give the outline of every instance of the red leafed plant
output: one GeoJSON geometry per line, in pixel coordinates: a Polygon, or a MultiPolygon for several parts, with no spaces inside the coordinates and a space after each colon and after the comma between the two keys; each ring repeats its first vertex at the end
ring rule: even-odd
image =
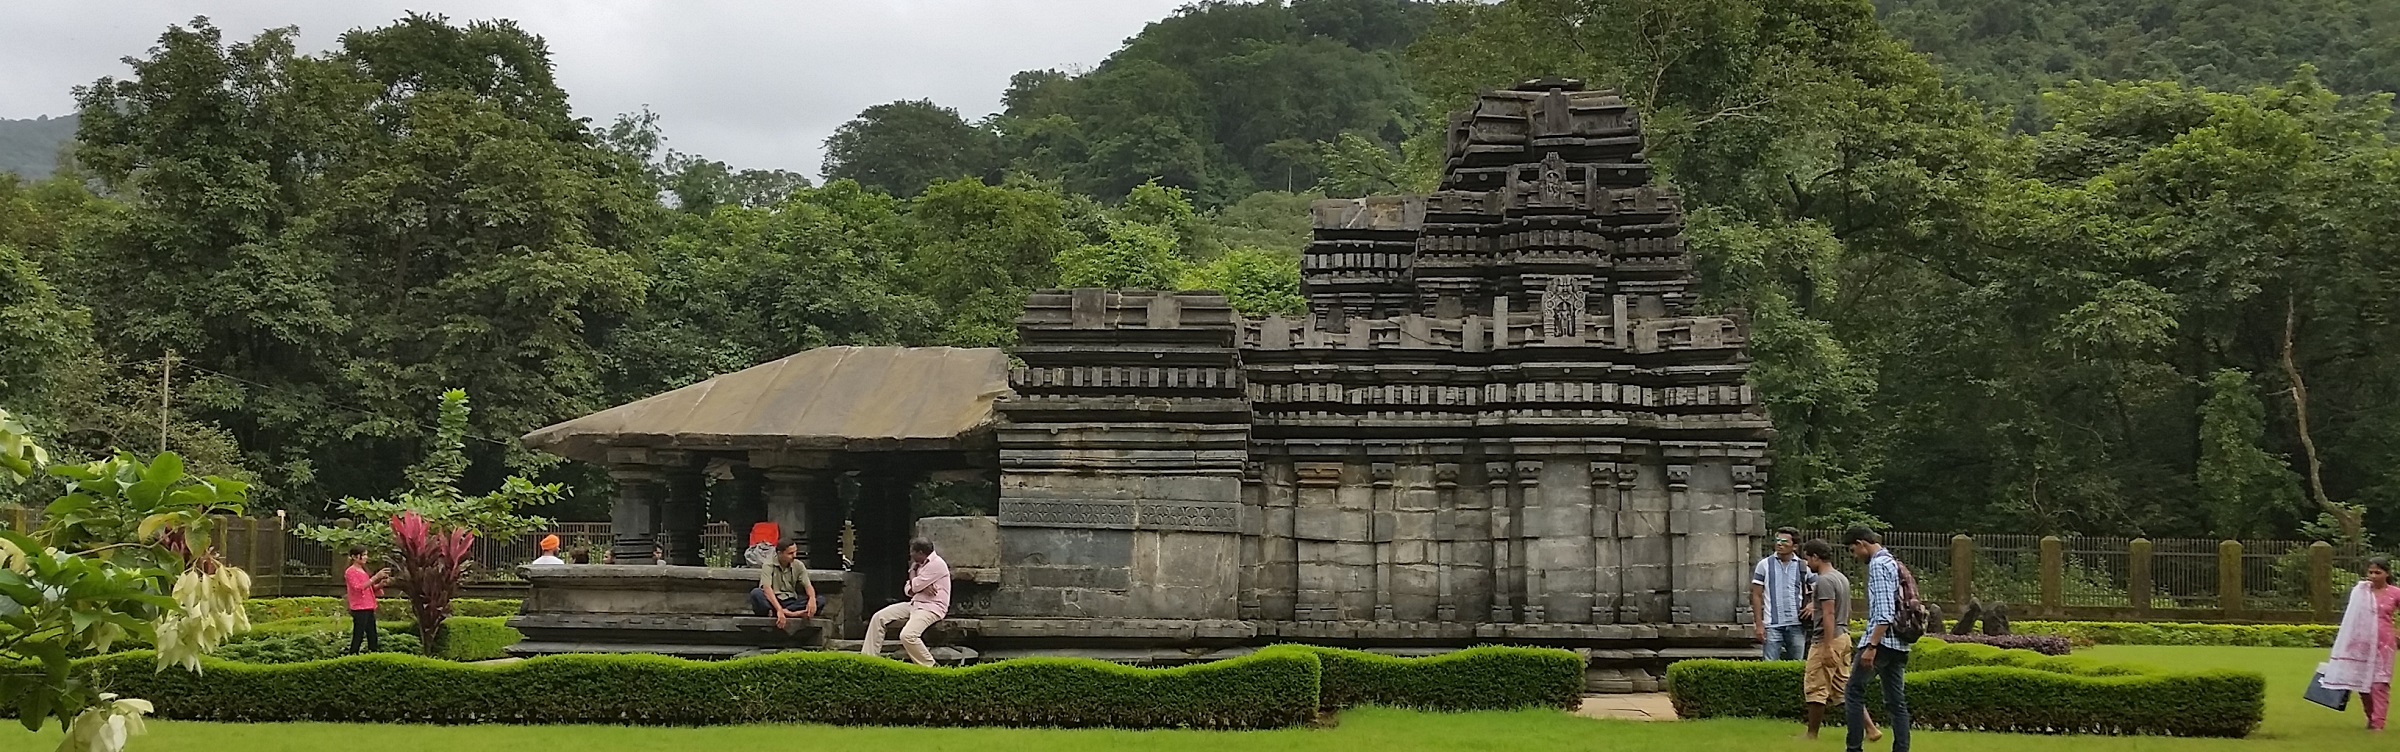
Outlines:
{"type": "Polygon", "coordinates": [[[460,591],[474,534],[463,528],[433,525],[414,510],[404,512],[392,518],[392,530],[397,551],[397,581],[409,600],[423,649],[430,655],[436,651],[445,619],[450,615],[452,601],[460,591]]]}

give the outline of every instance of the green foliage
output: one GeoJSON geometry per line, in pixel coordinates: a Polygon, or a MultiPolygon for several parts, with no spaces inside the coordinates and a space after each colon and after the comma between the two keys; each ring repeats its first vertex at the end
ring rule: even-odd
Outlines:
{"type": "Polygon", "coordinates": [[[2080,645],[2156,645],[2326,648],[2331,646],[2338,630],[2336,625],[2308,624],[2236,624],[2012,621],[2009,626],[2014,633],[2062,636],[2080,645]]]}
{"type": "Polygon", "coordinates": [[[2199,409],[2200,454],[2195,476],[2204,502],[2212,517],[2212,533],[2235,537],[2256,537],[2269,531],[2268,521],[2302,507],[2297,478],[2284,459],[2269,454],[2259,447],[2265,436],[2265,408],[2255,393],[2248,374],[2238,369],[2222,369],[2211,375],[2206,383],[2208,394],[2199,409]]]}
{"type": "Polygon", "coordinates": [[[125,653],[87,660],[77,665],[96,682],[151,698],[164,717],[232,721],[631,723],[676,725],[778,722],[897,725],[1002,725],[1243,728],[1286,726],[1311,719],[1318,709],[1320,668],[1314,655],[1300,648],[1271,648],[1243,658],[1171,669],[1138,669],[1085,659],[1023,659],[959,668],[928,668],[852,653],[785,653],[720,662],[701,662],[646,655],[574,655],[536,658],[505,665],[471,665],[412,656],[374,655],[288,665],[258,666],[211,660],[205,678],[153,672],[142,653],[125,653]]]}
{"type": "MultiPolygon", "coordinates": [[[[2026,650],[2003,650],[1983,645],[1950,645],[1929,638],[1912,653],[1906,680],[1911,717],[1916,728],[2039,733],[2074,733],[2222,737],[2246,737],[2263,720],[2265,679],[2257,673],[2226,670],[2172,671],[2141,666],[2113,665],[2071,656],[2046,656],[2026,650]]],[[[1728,717],[1798,719],[1803,717],[1801,662],[1694,660],[1674,663],[1668,669],[1669,692],[1680,717],[1690,719],[1728,717]]],[[[1879,699],[1872,712],[1881,714],[1880,689],[1870,686],[1869,697],[1879,699]]]]}
{"type": "Polygon", "coordinates": [[[2076,79],[2165,80],[2231,90],[2278,81],[2303,62],[2324,66],[2329,83],[2345,91],[2400,91],[2400,60],[2393,57],[2390,44],[2399,22],[2385,5],[2357,0],[2304,0],[2299,2],[2249,3],[2212,1],[2138,2],[2127,0],[1877,0],[1884,26],[1943,64],[1946,76],[1980,99],[2011,109],[2020,127],[2039,127],[2038,92],[2076,79]]]}
{"type": "Polygon", "coordinates": [[[1064,287],[1094,287],[1128,289],[1171,289],[1183,271],[1183,264],[1176,251],[1174,237],[1154,227],[1130,222],[1118,222],[1109,227],[1107,242],[1079,246],[1062,252],[1054,259],[1060,270],[1059,284],[1064,287]]]}
{"type": "Polygon", "coordinates": [[[505,649],[525,639],[521,633],[506,625],[507,617],[469,617],[455,616],[446,620],[441,631],[441,641],[437,656],[448,660],[469,662],[490,660],[507,657],[505,649]]]}
{"type": "Polygon", "coordinates": [[[837,128],[827,140],[823,174],[830,180],[852,180],[864,186],[902,197],[916,196],[936,181],[960,178],[993,178],[999,165],[997,136],[988,128],[967,123],[956,110],[925,100],[908,100],[872,106],[837,128]]]}
{"type": "MultiPolygon", "coordinates": [[[[342,597],[313,597],[254,598],[246,603],[251,619],[263,628],[267,623],[307,617],[334,617],[347,618],[347,603],[342,597]]],[[[522,601],[511,599],[491,599],[459,598],[452,601],[453,613],[458,617],[509,617],[518,613],[522,601]]],[[[412,618],[406,599],[386,598],[378,601],[379,620],[404,620],[412,618]]]]}
{"type": "Polygon", "coordinates": [[[398,551],[393,531],[394,519],[412,511],[440,530],[462,529],[487,538],[507,539],[554,524],[548,519],[520,514],[520,509],[552,503],[564,492],[559,484],[537,485],[516,475],[505,479],[498,491],[468,496],[456,487],[468,464],[462,451],[469,417],[468,399],[463,390],[449,390],[440,396],[440,425],[428,444],[424,460],[407,470],[411,490],[389,499],[343,499],[339,508],[359,520],[351,526],[323,525],[302,526],[296,533],[333,551],[347,551],[352,545],[362,545],[381,556],[398,551]]]}
{"type": "Polygon", "coordinates": [[[1065,250],[1081,244],[1081,237],[1065,225],[1069,202],[1059,193],[1026,183],[992,186],[969,180],[938,182],[909,204],[908,219],[919,245],[902,269],[919,289],[943,310],[941,343],[963,346],[994,346],[1014,342],[1013,323],[1030,291],[1055,284],[1059,273],[1053,259],[1065,250]]]}
{"type": "MultiPolygon", "coordinates": [[[[328,624],[325,628],[257,630],[253,636],[230,643],[216,652],[216,657],[226,661],[257,665],[289,664],[333,659],[341,656],[348,649],[350,638],[346,619],[338,628],[328,624]]],[[[421,645],[412,624],[394,623],[379,629],[380,653],[413,654],[421,652],[421,645]]]]}
{"type": "Polygon", "coordinates": [[[1573,652],[1558,649],[1482,646],[1427,657],[1400,658],[1353,650],[1310,647],[1323,663],[1323,708],[1335,709],[1364,705],[1447,711],[1541,708],[1571,709],[1580,703],[1585,686],[1585,661],[1573,652]]]}
{"type": "Polygon", "coordinates": [[[1205,263],[1188,267],[1177,287],[1187,290],[1213,290],[1223,293],[1236,311],[1246,316],[1261,317],[1272,315],[1298,316],[1306,313],[1306,300],[1300,294],[1301,281],[1298,261],[1292,254],[1255,248],[1237,248],[1226,252],[1205,263]]]}

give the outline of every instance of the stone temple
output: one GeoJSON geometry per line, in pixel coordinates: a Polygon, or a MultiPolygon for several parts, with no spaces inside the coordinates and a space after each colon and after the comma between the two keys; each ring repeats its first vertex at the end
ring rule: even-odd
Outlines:
{"type": "Polygon", "coordinates": [[[1750,654],[1747,570],[1761,537],[1771,422],[1747,384],[1746,325],[1739,315],[1697,315],[1678,196],[1655,183],[1643,156],[1639,115],[1616,94],[1546,79],[1487,93],[1450,120],[1443,181],[1433,194],[1320,201],[1303,263],[1306,316],[1246,319],[1216,293],[1082,289],[1037,291],[1026,303],[1013,352],[935,348],[822,348],[529,434],[529,445],[609,466],[620,482],[613,546],[620,562],[646,562],[657,541],[672,565],[536,569],[517,653],[628,649],[704,656],[793,647],[837,647],[861,635],[860,615],[896,598],[907,537],[932,537],[957,571],[953,618],[935,636],[949,661],[1067,653],[1154,664],[1209,660],[1292,640],[1418,654],[1488,643],[1557,645],[1589,654],[1595,691],[1652,690],[1663,663],[1685,657],[1750,654]],[[756,570],[699,568],[698,531],[713,511],[740,529],[767,518],[806,543],[816,579],[838,602],[818,624],[777,631],[741,605],[756,570]],[[928,476],[996,480],[995,516],[914,518],[909,491],[928,476]]]}

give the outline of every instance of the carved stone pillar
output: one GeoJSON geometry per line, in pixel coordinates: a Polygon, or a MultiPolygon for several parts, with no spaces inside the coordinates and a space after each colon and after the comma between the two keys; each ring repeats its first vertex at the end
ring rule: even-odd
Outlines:
{"type": "Polygon", "coordinates": [[[1455,463],[1439,463],[1434,466],[1434,481],[1437,497],[1436,524],[1438,553],[1438,593],[1435,619],[1441,622],[1456,622],[1459,613],[1454,570],[1456,566],[1458,475],[1461,467],[1455,463]]]}
{"type": "Polygon", "coordinates": [[[610,469],[610,476],[616,483],[617,493],[611,509],[612,529],[611,551],[615,562],[622,564],[650,563],[657,534],[656,517],[659,497],[657,484],[662,476],[655,468],[635,465],[619,465],[610,469]]]}
{"type": "Polygon", "coordinates": [[[681,566],[703,566],[701,536],[707,520],[706,479],[700,467],[688,465],[667,470],[665,478],[666,494],[661,516],[660,545],[669,564],[681,566]]]}
{"type": "Polygon", "coordinates": [[[1545,465],[1541,460],[1515,462],[1515,480],[1519,490],[1515,513],[1510,515],[1511,524],[1508,530],[1513,562],[1519,578],[1516,588],[1522,595],[1524,605],[1518,616],[1523,623],[1543,623],[1546,619],[1546,588],[1544,584],[1543,565],[1532,553],[1528,540],[1532,535],[1527,529],[1529,521],[1538,518],[1545,505],[1541,497],[1540,479],[1545,465]]]}
{"type": "Polygon", "coordinates": [[[745,466],[736,465],[730,478],[720,481],[714,490],[720,508],[725,510],[728,527],[733,536],[736,549],[734,566],[748,566],[743,554],[750,543],[749,537],[752,527],[757,523],[766,520],[765,481],[764,472],[745,466]]]}
{"type": "Polygon", "coordinates": [[[1369,516],[1371,555],[1375,564],[1372,585],[1373,597],[1373,619],[1377,621],[1391,621],[1395,613],[1392,601],[1395,584],[1393,573],[1395,501],[1394,488],[1395,463],[1377,462],[1370,465],[1371,490],[1369,516]]]}
{"type": "Polygon", "coordinates": [[[1515,621],[1515,605],[1511,590],[1513,585],[1511,550],[1511,480],[1514,468],[1510,462],[1487,462],[1486,477],[1490,510],[1488,536],[1492,553],[1490,622],[1506,623],[1515,621]]]}
{"type": "Polygon", "coordinates": [[[1591,622],[1595,624],[1611,624],[1617,622],[1623,590],[1619,567],[1621,543],[1615,524],[1619,499],[1616,461],[1591,461],[1589,472],[1591,494],[1591,539],[1593,547],[1593,602],[1591,608],[1591,622]]]}
{"type": "Polygon", "coordinates": [[[1695,563],[1691,561],[1692,542],[1688,538],[1694,531],[1695,516],[1690,488],[1692,464],[1671,464],[1666,467],[1666,486],[1668,495],[1670,560],[1673,564],[1668,571],[1674,598],[1669,612],[1672,623],[1693,623],[1695,616],[1688,593],[1692,592],[1695,584],[1684,568],[1695,563]]]}

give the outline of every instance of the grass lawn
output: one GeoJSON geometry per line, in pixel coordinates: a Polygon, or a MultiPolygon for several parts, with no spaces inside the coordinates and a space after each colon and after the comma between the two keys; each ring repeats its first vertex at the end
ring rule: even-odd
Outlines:
{"type": "MultiPolygon", "coordinates": [[[[1080,752],[1358,749],[1391,752],[1418,750],[1771,750],[1840,750],[1839,737],[1809,743],[1795,739],[1797,724],[1740,720],[1662,723],[1590,720],[1556,712],[1433,714],[1369,708],[1343,712],[1336,727],[1249,732],[893,728],[885,727],[751,726],[699,728],[636,728],[605,726],[437,726],[153,722],[151,733],[128,744],[129,752],[394,752],[564,749],[579,752],[675,752],[730,749],[907,749],[913,752],[1002,752],[1009,750],[1080,752]]],[[[2358,706],[2343,715],[2306,703],[2298,697],[2323,649],[2104,646],[2087,651],[2095,657],[2176,667],[2230,667],[2260,671],[2269,678],[2265,725],[2247,740],[1930,733],[1916,735],[1917,748],[1939,752],[2197,750],[2307,750],[2321,752],[2394,748],[2392,739],[2366,733],[2358,706]]],[[[0,751],[48,751],[58,743],[55,729],[33,735],[14,728],[0,732],[0,751]]]]}

